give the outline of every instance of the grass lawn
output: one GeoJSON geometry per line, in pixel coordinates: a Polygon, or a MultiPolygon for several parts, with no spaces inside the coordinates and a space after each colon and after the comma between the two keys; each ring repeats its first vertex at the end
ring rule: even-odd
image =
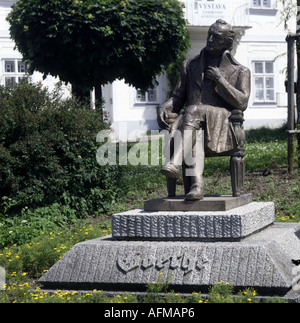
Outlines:
{"type": "MultiPolygon", "coordinates": [[[[127,191],[126,196],[115,203],[111,208],[109,213],[103,214],[74,222],[71,226],[63,226],[58,230],[56,226],[52,231],[46,230],[38,235],[31,239],[29,234],[27,243],[8,245],[0,250],[0,266],[6,269],[5,289],[0,292],[0,301],[5,303],[20,302],[38,303],[43,302],[94,302],[137,303],[139,298],[133,293],[125,293],[121,295],[108,296],[100,290],[83,294],[58,291],[54,294],[40,293],[37,279],[78,242],[110,234],[110,214],[144,206],[143,202],[148,199],[166,196],[167,191],[164,176],[159,173],[159,166],[152,167],[144,166],[127,166],[125,178],[120,179],[120,188],[127,191]]],[[[274,130],[262,129],[248,132],[248,139],[246,148],[247,160],[247,168],[245,182],[245,191],[252,194],[254,201],[274,201],[276,210],[276,221],[291,222],[300,222],[300,208],[299,169],[295,169],[291,174],[287,173],[287,143],[283,128],[274,130]]],[[[210,302],[242,302],[251,303],[256,302],[256,292],[252,289],[246,289],[238,293],[236,298],[232,296],[232,286],[223,282],[212,287],[209,296],[204,298],[196,291],[187,298],[169,291],[161,296],[157,295],[167,290],[167,282],[160,281],[158,276],[156,284],[149,284],[144,302],[197,302],[201,303],[210,302]]],[[[205,194],[231,194],[231,187],[229,169],[229,156],[220,158],[210,158],[206,160],[205,169],[205,194]]],[[[178,179],[178,193],[183,192],[182,179],[178,179]]],[[[19,229],[25,228],[28,223],[22,221],[19,229]]]]}

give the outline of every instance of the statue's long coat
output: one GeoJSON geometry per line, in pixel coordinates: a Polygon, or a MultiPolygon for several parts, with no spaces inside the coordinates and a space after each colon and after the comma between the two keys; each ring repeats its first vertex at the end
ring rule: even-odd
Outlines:
{"type": "Polygon", "coordinates": [[[185,111],[174,124],[173,129],[180,126],[183,122],[193,123],[192,125],[199,129],[200,125],[205,129],[205,142],[206,150],[213,153],[221,153],[233,150],[238,146],[233,127],[230,121],[231,111],[236,110],[244,111],[247,107],[250,94],[250,87],[251,77],[249,69],[239,64],[233,57],[229,51],[224,51],[219,68],[222,76],[217,83],[205,78],[205,57],[207,54],[204,48],[199,55],[192,59],[186,60],[183,65],[177,85],[171,98],[162,105],[167,111],[179,114],[183,107],[185,107],[185,111]],[[196,107],[198,111],[196,116],[193,113],[193,121],[188,113],[196,107]]]}

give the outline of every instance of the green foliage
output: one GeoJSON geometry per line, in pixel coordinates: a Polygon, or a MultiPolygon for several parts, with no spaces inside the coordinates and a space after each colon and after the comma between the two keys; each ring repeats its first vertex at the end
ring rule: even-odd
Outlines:
{"type": "Polygon", "coordinates": [[[68,251],[77,243],[87,240],[97,238],[110,233],[110,228],[107,222],[104,222],[94,226],[82,222],[75,225],[70,229],[67,229],[60,231],[44,233],[33,239],[30,242],[23,245],[13,245],[9,247],[5,247],[0,253],[0,266],[3,266],[6,270],[8,277],[14,277],[13,272],[21,276],[25,272],[28,277],[35,279],[39,278],[43,273],[52,266],[68,251]]]}
{"type": "Polygon", "coordinates": [[[292,33],[293,32],[289,30],[289,23],[292,18],[296,17],[297,13],[297,4],[295,1],[291,0],[281,0],[278,2],[282,4],[282,8],[280,11],[280,22],[284,24],[284,29],[290,33],[292,33]]]}
{"type": "Polygon", "coordinates": [[[29,210],[26,206],[22,211],[20,216],[4,218],[0,224],[0,248],[3,247],[15,244],[20,245],[27,243],[31,241],[42,233],[60,230],[63,227],[65,227],[76,220],[76,211],[68,206],[55,203],[49,206],[38,208],[33,211],[29,210]]]}
{"type": "Polygon", "coordinates": [[[87,0],[83,1],[75,0],[53,0],[49,1],[39,0],[19,0],[8,17],[11,35],[23,57],[30,63],[30,71],[37,70],[47,75],[49,73],[75,85],[86,88],[91,88],[96,85],[114,81],[116,79],[124,79],[128,83],[138,88],[147,89],[152,85],[154,77],[159,73],[187,49],[189,43],[184,16],[181,3],[177,0],[87,0]]]}
{"type": "Polygon", "coordinates": [[[246,168],[248,172],[262,171],[265,169],[275,165],[283,165],[287,163],[287,141],[281,141],[275,140],[272,142],[264,142],[260,144],[257,143],[253,144],[246,144],[246,168]]]}
{"type": "Polygon", "coordinates": [[[169,279],[171,277],[165,276],[164,276],[163,272],[160,272],[157,277],[157,280],[151,283],[147,283],[147,293],[145,297],[145,302],[148,303],[164,303],[165,301],[163,297],[162,298],[161,293],[167,293],[168,289],[169,279]]]}
{"type": "Polygon", "coordinates": [[[287,133],[286,135],[287,126],[288,125],[284,124],[280,127],[272,129],[267,127],[261,127],[257,129],[250,129],[246,131],[246,142],[249,143],[258,143],[265,142],[263,143],[278,141],[283,141],[287,139],[287,133]]]}
{"type": "Polygon", "coordinates": [[[72,99],[62,101],[55,93],[51,96],[39,85],[32,85],[23,83],[11,88],[0,87],[0,111],[1,115],[0,124],[0,221],[9,216],[11,217],[22,213],[22,220],[28,220],[28,218],[42,217],[40,213],[52,214],[54,219],[60,214],[62,223],[65,218],[83,217],[108,210],[114,202],[118,192],[117,186],[122,175],[122,167],[114,166],[99,166],[96,161],[96,153],[97,149],[96,136],[99,131],[108,128],[108,124],[103,123],[98,113],[72,99]]]}
{"type": "Polygon", "coordinates": [[[217,282],[219,283],[215,285],[210,288],[209,297],[209,302],[212,303],[234,303],[234,301],[232,297],[234,287],[230,284],[227,281],[226,283],[222,281],[221,282],[217,282]]]}
{"type": "MultiPolygon", "coordinates": [[[[279,165],[287,165],[287,145],[286,124],[278,128],[272,129],[266,127],[262,127],[257,129],[251,129],[246,131],[246,142],[245,146],[246,154],[246,171],[249,172],[263,171],[265,169],[279,165]]],[[[205,168],[204,173],[207,175],[211,175],[217,171],[224,172],[229,172],[229,157],[214,157],[205,159],[205,168]]],[[[295,156],[297,156],[296,151],[296,142],[295,145],[295,156]]]]}

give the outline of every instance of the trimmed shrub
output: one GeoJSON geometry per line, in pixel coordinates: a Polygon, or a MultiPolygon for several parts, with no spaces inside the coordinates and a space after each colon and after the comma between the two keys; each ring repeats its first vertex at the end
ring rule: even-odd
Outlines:
{"type": "Polygon", "coordinates": [[[97,111],[93,110],[74,99],[61,100],[57,90],[50,94],[39,84],[22,83],[11,87],[0,87],[0,213],[6,217],[18,214],[25,208],[31,210],[52,205],[54,203],[69,207],[76,212],[76,217],[83,217],[108,210],[118,194],[117,184],[124,170],[119,166],[108,166],[100,167],[96,160],[96,153],[98,146],[96,142],[96,136],[98,132],[110,126],[101,120],[101,114],[97,111]]]}

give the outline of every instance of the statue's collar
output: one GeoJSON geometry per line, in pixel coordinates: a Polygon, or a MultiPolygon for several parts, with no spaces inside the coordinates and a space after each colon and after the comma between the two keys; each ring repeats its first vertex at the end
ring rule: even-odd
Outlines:
{"type": "MultiPolygon", "coordinates": [[[[230,65],[239,65],[239,64],[232,55],[230,50],[225,50],[223,54],[222,55],[221,63],[220,64],[220,68],[230,65]]],[[[206,48],[205,48],[201,51],[200,56],[201,63],[202,67],[204,64],[204,59],[206,54],[207,56],[206,48]]]]}

